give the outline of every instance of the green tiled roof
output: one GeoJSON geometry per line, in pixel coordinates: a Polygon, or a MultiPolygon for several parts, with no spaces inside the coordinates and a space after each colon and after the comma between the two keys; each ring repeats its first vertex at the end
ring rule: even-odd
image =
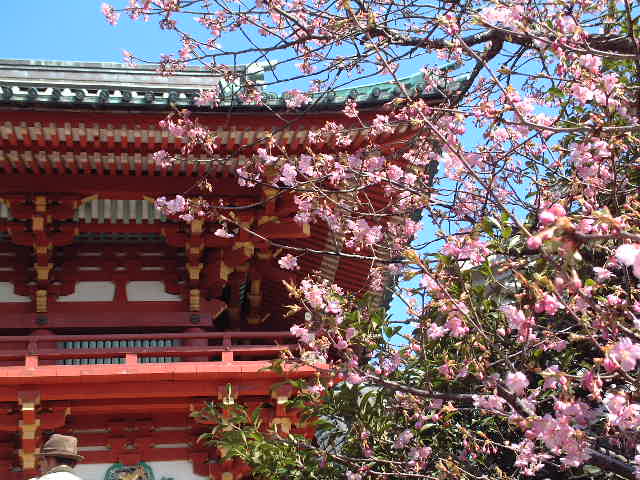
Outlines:
{"type": "MultiPolygon", "coordinates": [[[[242,87],[239,83],[231,84],[202,67],[189,67],[170,76],[157,74],[155,65],[139,65],[134,68],[118,63],[72,62],[24,60],[0,60],[0,105],[39,105],[52,107],[135,108],[165,110],[174,105],[178,107],[194,107],[201,90],[208,89],[217,84],[224,95],[218,109],[226,109],[230,107],[255,110],[262,107],[242,104],[237,96],[242,87]]],[[[340,107],[350,98],[360,103],[376,105],[400,96],[401,90],[392,81],[361,86],[336,89],[312,95],[314,101],[310,108],[320,109],[340,107]]],[[[441,97],[443,91],[450,91],[460,88],[467,79],[463,76],[446,81],[444,75],[439,91],[425,92],[424,77],[422,72],[400,79],[407,92],[435,98],[441,97]]],[[[235,67],[241,76],[258,87],[264,82],[264,70],[271,68],[263,63],[235,67]]],[[[267,105],[276,108],[285,106],[285,96],[268,92],[262,92],[267,105]]],[[[443,72],[453,67],[452,63],[439,68],[443,72]]],[[[212,109],[207,107],[195,107],[204,110],[212,109]]]]}

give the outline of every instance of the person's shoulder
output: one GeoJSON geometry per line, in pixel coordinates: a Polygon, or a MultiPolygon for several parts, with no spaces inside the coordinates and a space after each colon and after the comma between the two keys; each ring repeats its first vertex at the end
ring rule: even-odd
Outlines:
{"type": "Polygon", "coordinates": [[[36,480],[82,480],[81,478],[74,474],[70,472],[52,472],[45,475],[36,480]]]}

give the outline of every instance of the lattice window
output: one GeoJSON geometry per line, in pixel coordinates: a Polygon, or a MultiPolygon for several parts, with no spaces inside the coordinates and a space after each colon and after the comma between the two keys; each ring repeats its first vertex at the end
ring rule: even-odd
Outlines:
{"type": "Polygon", "coordinates": [[[126,233],[81,233],[76,237],[76,241],[81,242],[85,242],[112,243],[116,242],[127,243],[164,243],[164,237],[159,234],[148,234],[140,233],[136,234],[126,233]]]}
{"type": "MultiPolygon", "coordinates": [[[[153,348],[174,347],[181,346],[181,339],[159,339],[157,340],[115,340],[77,341],[57,342],[57,348],[64,350],[93,349],[136,348],[153,348]]],[[[106,364],[121,364],[125,362],[124,354],[122,357],[99,358],[79,358],[58,360],[56,363],[62,365],[83,365],[106,364]]],[[[180,361],[180,357],[156,356],[152,357],[139,357],[139,363],[171,363],[180,361]]]]}
{"type": "Polygon", "coordinates": [[[122,222],[126,224],[147,222],[149,223],[160,222],[164,223],[168,220],[160,211],[155,208],[154,204],[146,200],[141,199],[135,200],[120,200],[104,198],[93,199],[82,204],[75,213],[74,220],[89,223],[96,222],[100,224],[105,223],[113,223],[122,222]]]}

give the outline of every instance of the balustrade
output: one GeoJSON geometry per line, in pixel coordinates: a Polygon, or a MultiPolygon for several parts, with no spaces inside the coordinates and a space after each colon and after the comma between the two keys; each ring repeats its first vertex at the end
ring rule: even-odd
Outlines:
{"type": "Polygon", "coordinates": [[[133,363],[165,363],[199,361],[218,361],[223,362],[246,361],[263,361],[277,358],[284,349],[298,350],[291,332],[197,332],[173,333],[62,335],[49,334],[22,336],[0,336],[0,364],[11,365],[21,364],[34,366],[39,364],[39,360],[52,361],[59,365],[95,365],[133,363]],[[26,345],[26,348],[15,348],[18,344],[26,345]]]}

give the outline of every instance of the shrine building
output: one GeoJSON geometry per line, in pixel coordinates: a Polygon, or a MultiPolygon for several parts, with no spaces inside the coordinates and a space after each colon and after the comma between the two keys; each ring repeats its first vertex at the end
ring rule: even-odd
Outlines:
{"type": "MultiPolygon", "coordinates": [[[[283,271],[276,262],[283,253],[269,241],[314,250],[337,250],[341,241],[322,223],[300,224],[293,220],[297,208],[290,193],[271,200],[269,188],[244,188],[237,185],[235,170],[261,146],[259,140],[269,135],[290,154],[305,152],[307,134],[330,120],[345,121],[342,109],[347,98],[357,101],[363,117],[370,119],[400,92],[390,83],[328,92],[306,111],[287,111],[282,96],[267,96],[268,108],[240,104],[230,89],[217,108],[198,107],[193,100],[216,80],[204,69],[188,68],[168,78],[155,73],[153,66],[130,67],[112,63],[0,60],[0,479],[24,480],[37,475],[35,453],[52,432],[77,436],[84,460],[76,469],[80,477],[93,480],[139,479],[144,480],[238,480],[251,477],[247,467],[236,462],[221,462],[219,453],[196,440],[209,427],[195,422],[189,415],[209,400],[268,406],[263,413],[265,420],[285,430],[314,434],[283,406],[292,390],[278,385],[285,379],[316,375],[310,367],[278,374],[262,371],[285,348],[297,349],[288,328],[300,318],[284,316],[291,301],[281,281],[298,280],[314,272],[352,292],[365,292],[369,263],[354,259],[301,253],[298,272],[283,271]],[[238,219],[259,238],[241,229],[234,238],[221,238],[212,234],[220,225],[196,219],[189,223],[163,216],[153,205],[157,197],[195,192],[209,200],[224,199],[226,205],[244,206],[238,219]],[[158,125],[173,108],[191,108],[200,122],[218,133],[217,156],[196,155],[168,167],[155,164],[151,155],[160,149],[177,153],[183,144],[158,125]],[[194,187],[205,176],[213,187],[207,195],[194,187]]],[[[391,149],[411,133],[402,127],[375,140],[391,149]]],[[[241,67],[246,80],[259,84],[264,74],[256,67],[241,67]]],[[[351,148],[356,150],[372,132],[362,129],[353,134],[351,148]]],[[[404,80],[406,89],[422,91],[422,74],[404,80]]],[[[335,152],[332,142],[313,146],[318,151],[335,152]]]]}

